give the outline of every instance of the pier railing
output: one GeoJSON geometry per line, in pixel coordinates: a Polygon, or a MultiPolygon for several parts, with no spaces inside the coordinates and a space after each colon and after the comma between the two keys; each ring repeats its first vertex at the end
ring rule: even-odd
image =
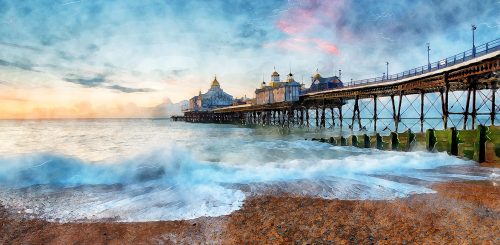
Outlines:
{"type": "Polygon", "coordinates": [[[382,76],[366,79],[359,80],[355,80],[350,82],[345,82],[343,87],[351,87],[360,86],[368,84],[399,80],[424,74],[445,68],[451,66],[462,63],[481,56],[500,50],[500,38],[499,38],[492,41],[479,45],[472,49],[467,50],[457,54],[441,60],[425,65],[421,66],[405,71],[399,73],[386,76],[382,76]]]}

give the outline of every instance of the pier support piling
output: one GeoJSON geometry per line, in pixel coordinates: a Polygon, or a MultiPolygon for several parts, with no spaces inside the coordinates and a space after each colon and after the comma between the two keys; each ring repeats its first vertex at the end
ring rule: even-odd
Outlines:
{"type": "Polygon", "coordinates": [[[496,111],[496,104],[495,100],[497,89],[497,85],[496,81],[493,81],[491,85],[492,87],[492,92],[491,115],[491,125],[495,125],[495,121],[496,111]]]}
{"type": "Polygon", "coordinates": [[[472,85],[472,114],[471,112],[472,128],[470,129],[475,129],[476,119],[477,114],[476,99],[476,85],[474,82],[472,85]]]}
{"type": "Polygon", "coordinates": [[[374,131],[377,131],[377,95],[373,95],[374,109],[373,117],[374,123],[374,131]]]}
{"type": "Polygon", "coordinates": [[[471,93],[472,92],[471,79],[469,78],[467,78],[468,84],[467,96],[464,115],[464,120],[463,129],[464,131],[467,127],[468,118],[469,112],[469,108],[471,93]]]}
{"type": "Polygon", "coordinates": [[[425,95],[424,91],[421,91],[420,96],[421,100],[420,107],[420,124],[421,132],[424,132],[424,107],[425,95]]]}
{"type": "Polygon", "coordinates": [[[401,119],[401,108],[403,97],[403,93],[401,90],[399,94],[398,108],[397,113],[397,117],[395,123],[395,129],[397,133],[399,128],[399,123],[401,119]]]}

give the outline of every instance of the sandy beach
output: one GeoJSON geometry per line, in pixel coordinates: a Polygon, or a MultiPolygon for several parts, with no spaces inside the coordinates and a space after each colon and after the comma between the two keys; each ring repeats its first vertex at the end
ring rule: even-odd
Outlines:
{"type": "Polygon", "coordinates": [[[344,244],[350,243],[361,244],[377,243],[381,244],[422,243],[500,244],[500,187],[498,182],[485,181],[471,182],[440,182],[431,187],[438,193],[413,195],[407,198],[385,201],[355,201],[286,196],[258,196],[247,199],[242,209],[226,216],[180,221],[129,223],[120,223],[105,221],[86,223],[52,223],[36,219],[29,220],[23,218],[18,214],[13,214],[4,208],[0,208],[0,231],[2,244],[134,244],[212,243],[233,244],[249,243],[262,244],[286,244],[290,243],[301,244],[326,243],[330,242],[344,244]]]}

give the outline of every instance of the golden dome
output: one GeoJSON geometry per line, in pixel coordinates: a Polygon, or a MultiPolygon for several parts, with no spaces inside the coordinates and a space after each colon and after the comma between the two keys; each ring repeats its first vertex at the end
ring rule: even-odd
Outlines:
{"type": "Polygon", "coordinates": [[[291,73],[289,73],[287,77],[286,83],[287,82],[293,82],[294,81],[293,76],[293,74],[291,73]]]}
{"type": "Polygon", "coordinates": [[[260,87],[261,89],[265,88],[266,84],[265,82],[262,82],[260,87]]]}
{"type": "Polygon", "coordinates": [[[211,87],[220,87],[220,85],[218,81],[217,80],[216,76],[215,76],[213,81],[212,82],[211,87]]]}
{"type": "Polygon", "coordinates": [[[271,76],[275,77],[273,76],[279,76],[279,72],[278,74],[276,71],[274,71],[271,76]]]}
{"type": "Polygon", "coordinates": [[[316,73],[313,75],[313,79],[317,79],[321,78],[321,74],[320,76],[318,69],[316,69],[316,73]]]}

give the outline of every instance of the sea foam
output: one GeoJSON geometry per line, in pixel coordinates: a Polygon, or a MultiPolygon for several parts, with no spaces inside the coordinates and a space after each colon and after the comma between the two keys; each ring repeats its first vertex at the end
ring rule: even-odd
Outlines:
{"type": "Polygon", "coordinates": [[[205,216],[216,216],[228,214],[240,208],[247,196],[272,192],[340,199],[389,199],[407,196],[414,193],[433,193],[428,187],[429,182],[461,178],[487,179],[497,172],[490,170],[471,176],[439,172],[440,169],[451,166],[473,166],[472,162],[459,159],[443,153],[411,152],[387,152],[370,149],[362,149],[347,147],[335,147],[320,143],[302,140],[273,140],[265,142],[259,141],[245,143],[245,148],[219,155],[216,160],[199,160],[200,156],[184,146],[172,143],[129,158],[92,162],[61,154],[47,153],[34,153],[0,157],[0,199],[6,206],[26,213],[30,216],[65,222],[88,219],[114,219],[120,221],[140,221],[189,219],[205,216]],[[407,179],[419,179],[418,183],[407,179]]]}

